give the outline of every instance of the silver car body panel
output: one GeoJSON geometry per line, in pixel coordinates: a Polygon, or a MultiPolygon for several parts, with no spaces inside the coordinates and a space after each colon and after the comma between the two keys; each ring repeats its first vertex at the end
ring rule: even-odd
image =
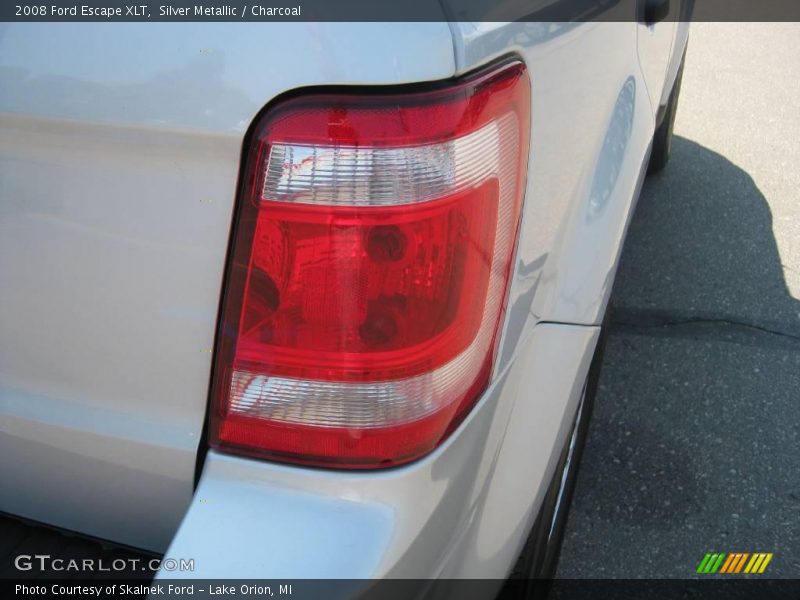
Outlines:
{"type": "Polygon", "coordinates": [[[379,84],[447,78],[454,73],[452,42],[447,23],[374,26],[367,24],[211,24],[5,24],[0,40],[0,447],[0,510],[156,552],[165,550],[192,497],[198,444],[205,420],[212,350],[242,144],[247,127],[267,102],[288,89],[337,81],[379,84]]]}
{"type": "Polygon", "coordinates": [[[441,23],[421,24],[201,24],[6,25],[0,43],[0,449],[2,453],[0,510],[116,541],[195,560],[194,577],[504,577],[508,572],[534,519],[575,412],[607,302],[627,224],[642,181],[658,105],[682,48],[678,24],[669,36],[633,23],[441,23]],[[459,429],[433,454],[399,469],[359,473],[293,467],[209,452],[203,458],[197,491],[192,483],[206,408],[216,316],[242,146],[246,130],[261,108],[284,91],[320,84],[385,84],[448,79],[511,53],[525,60],[532,82],[531,148],[523,223],[493,383],[459,429]],[[55,54],[35,41],[47,38],[62,51],[55,54]]]}

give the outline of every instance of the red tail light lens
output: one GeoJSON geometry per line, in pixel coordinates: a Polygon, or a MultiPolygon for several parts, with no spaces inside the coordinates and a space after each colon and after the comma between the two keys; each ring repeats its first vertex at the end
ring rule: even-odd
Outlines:
{"type": "Polygon", "coordinates": [[[433,450],[460,422],[489,383],[519,221],[528,148],[530,85],[522,63],[513,62],[445,87],[412,93],[310,94],[276,104],[259,124],[249,151],[226,288],[213,382],[211,445],[216,448],[297,463],[348,468],[374,468],[402,464],[433,450]]]}

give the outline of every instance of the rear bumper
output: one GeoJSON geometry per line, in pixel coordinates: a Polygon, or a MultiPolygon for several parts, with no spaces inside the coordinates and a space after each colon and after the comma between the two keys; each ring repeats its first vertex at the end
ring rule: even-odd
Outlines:
{"type": "Polygon", "coordinates": [[[195,559],[193,573],[164,573],[164,577],[276,579],[337,578],[506,578],[536,514],[557,458],[554,448],[561,448],[571,425],[599,331],[597,327],[541,323],[532,328],[518,346],[519,351],[496,378],[476,408],[451,438],[431,455],[402,468],[371,472],[346,472],[294,467],[209,452],[192,503],[166,555],[195,559]]]}

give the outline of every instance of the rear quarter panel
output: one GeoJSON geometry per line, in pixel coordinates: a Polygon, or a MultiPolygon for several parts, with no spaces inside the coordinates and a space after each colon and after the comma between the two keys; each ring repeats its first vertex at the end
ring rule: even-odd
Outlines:
{"type": "Polygon", "coordinates": [[[154,23],[40,24],[17,23],[0,25],[0,453],[0,510],[138,547],[164,551],[192,498],[197,452],[205,418],[212,348],[242,145],[247,128],[265,104],[288,89],[328,83],[379,84],[447,78],[455,72],[451,36],[446,23],[418,24],[158,24],[154,23]]]}

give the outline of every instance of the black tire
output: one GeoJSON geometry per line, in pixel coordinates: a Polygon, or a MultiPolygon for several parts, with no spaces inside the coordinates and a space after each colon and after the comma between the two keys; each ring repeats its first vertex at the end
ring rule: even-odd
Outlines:
{"type": "Polygon", "coordinates": [[[657,173],[664,169],[670,159],[674,125],[680,93],[686,54],[685,48],[676,78],[666,106],[663,110],[661,121],[654,134],[651,154],[647,174],[657,173]]]}
{"type": "Polygon", "coordinates": [[[572,498],[578,473],[600,375],[601,366],[608,333],[608,315],[607,311],[585,384],[581,403],[577,409],[572,429],[567,439],[538,515],[524,547],[506,586],[500,595],[501,599],[540,600],[546,597],[555,573],[572,498]]]}

